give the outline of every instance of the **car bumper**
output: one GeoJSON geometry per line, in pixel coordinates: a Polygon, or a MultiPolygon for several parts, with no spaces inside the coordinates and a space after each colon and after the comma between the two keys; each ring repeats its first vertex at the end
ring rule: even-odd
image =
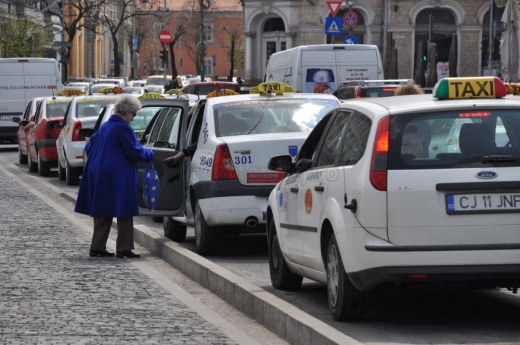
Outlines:
{"type": "Polygon", "coordinates": [[[230,181],[207,181],[196,183],[193,187],[203,214],[209,226],[240,225],[246,225],[247,220],[256,220],[257,224],[265,224],[267,200],[267,198],[274,186],[244,186],[235,180],[230,181]]]}
{"type": "Polygon", "coordinates": [[[453,246],[403,247],[395,246],[373,237],[359,228],[354,232],[340,231],[336,235],[345,268],[351,281],[358,289],[366,291],[371,290],[382,284],[389,283],[397,285],[460,285],[464,284],[498,286],[505,287],[520,286],[520,266],[518,258],[520,254],[520,244],[515,246],[510,244],[504,245],[496,244],[465,246],[453,246]]]}

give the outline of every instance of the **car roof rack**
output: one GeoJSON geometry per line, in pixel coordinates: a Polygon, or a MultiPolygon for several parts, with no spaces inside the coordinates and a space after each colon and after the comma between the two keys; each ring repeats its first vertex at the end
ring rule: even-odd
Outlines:
{"type": "Polygon", "coordinates": [[[342,84],[340,85],[355,86],[376,85],[397,84],[405,85],[411,82],[414,83],[413,79],[390,79],[386,80],[352,80],[340,83],[342,84]]]}

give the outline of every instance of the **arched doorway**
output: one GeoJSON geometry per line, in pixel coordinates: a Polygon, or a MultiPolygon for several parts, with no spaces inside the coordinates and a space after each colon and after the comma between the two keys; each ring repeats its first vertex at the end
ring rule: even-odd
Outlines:
{"type": "Polygon", "coordinates": [[[270,56],[274,53],[288,49],[287,48],[285,29],[285,25],[283,19],[279,17],[274,17],[266,20],[263,26],[262,37],[262,58],[263,64],[261,65],[262,71],[261,75],[265,75],[265,69],[269,60],[270,56]]]}
{"type": "MultiPolygon", "coordinates": [[[[351,30],[343,24],[343,29],[342,35],[326,35],[326,43],[331,44],[335,43],[338,44],[342,44],[344,39],[348,35],[353,35],[357,38],[358,44],[364,44],[365,40],[366,27],[365,26],[365,18],[360,12],[356,10],[351,11],[357,14],[358,20],[357,24],[351,30]]],[[[335,17],[338,18],[342,18],[350,10],[347,8],[339,10],[335,17]]],[[[331,14],[329,13],[328,17],[331,17],[331,14]]]]}
{"type": "MultiPolygon", "coordinates": [[[[416,19],[415,40],[415,72],[421,58],[429,64],[428,57],[428,43],[435,43],[437,46],[436,60],[438,65],[442,63],[446,72],[449,61],[450,49],[453,35],[457,33],[456,20],[454,14],[449,10],[445,9],[429,8],[419,12],[416,19]],[[417,51],[422,47],[422,52],[417,51]],[[422,46],[420,43],[422,40],[422,46]]],[[[439,79],[447,75],[438,74],[439,79]]],[[[431,67],[437,68],[436,65],[431,67]]],[[[429,66],[425,65],[426,69],[429,66]]]]}
{"type": "Polygon", "coordinates": [[[493,13],[493,21],[490,23],[490,13],[489,9],[483,18],[482,25],[481,57],[481,71],[482,75],[489,75],[488,71],[489,63],[489,56],[490,26],[492,26],[491,37],[491,41],[494,43],[491,45],[492,75],[501,76],[502,66],[500,50],[500,40],[501,36],[504,31],[504,27],[501,20],[505,7],[498,8],[494,4],[493,13]]]}

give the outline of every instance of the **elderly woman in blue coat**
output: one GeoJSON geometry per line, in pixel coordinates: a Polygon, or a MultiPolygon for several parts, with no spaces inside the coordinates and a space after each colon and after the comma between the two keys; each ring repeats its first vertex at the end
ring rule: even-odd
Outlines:
{"type": "Polygon", "coordinates": [[[132,252],[134,248],[133,227],[133,217],[138,215],[138,185],[137,162],[147,162],[153,160],[153,151],[145,148],[138,143],[134,132],[130,125],[141,105],[137,99],[130,95],[123,95],[114,105],[115,114],[106,121],[90,139],[85,148],[88,159],[84,167],[75,208],[76,212],[88,215],[94,218],[94,230],[89,256],[94,257],[103,257],[115,255],[105,249],[109,235],[113,217],[117,217],[117,223],[118,231],[116,243],[116,257],[121,258],[135,258],[141,256],[132,252]]]}

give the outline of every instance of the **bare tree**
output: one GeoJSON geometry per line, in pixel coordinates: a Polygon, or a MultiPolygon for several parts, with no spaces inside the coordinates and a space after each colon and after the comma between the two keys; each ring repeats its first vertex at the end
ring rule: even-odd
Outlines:
{"type": "Polygon", "coordinates": [[[108,4],[101,9],[101,18],[102,22],[107,28],[111,36],[113,44],[114,70],[114,75],[119,77],[121,73],[121,62],[119,59],[119,48],[118,33],[124,26],[130,24],[128,19],[155,15],[159,8],[161,1],[159,0],[142,0],[140,4],[136,4],[136,0],[106,0],[108,4]]]}
{"type": "MultiPolygon", "coordinates": [[[[77,33],[83,30],[90,30],[94,27],[93,31],[97,25],[92,26],[92,23],[97,23],[100,9],[105,5],[108,0],[67,0],[64,5],[64,0],[43,0],[42,3],[43,11],[54,15],[58,17],[63,26],[63,30],[67,34],[66,40],[72,44],[75,38],[77,33]]],[[[68,62],[70,58],[70,49],[65,56],[62,56],[62,63],[64,64],[63,75],[63,83],[68,79],[68,62]]]]}
{"type": "Polygon", "coordinates": [[[237,18],[230,18],[226,26],[221,29],[225,35],[220,36],[221,42],[221,46],[225,51],[226,56],[229,58],[230,68],[228,77],[228,81],[232,81],[233,76],[233,72],[236,66],[242,66],[243,62],[243,52],[238,48],[243,42],[243,34],[242,21],[237,18]]]}
{"type": "MultiPolygon", "coordinates": [[[[124,26],[125,34],[127,38],[127,42],[130,51],[133,51],[133,38],[137,39],[138,44],[135,51],[138,55],[142,45],[153,30],[153,26],[154,18],[158,17],[157,14],[151,14],[148,16],[137,17],[133,18],[134,22],[132,26],[124,26]]],[[[134,65],[132,65],[131,72],[131,78],[135,80],[135,70],[134,65]]]]}
{"type": "Polygon", "coordinates": [[[174,78],[178,75],[176,64],[175,65],[174,47],[175,45],[179,40],[186,32],[186,30],[182,22],[178,22],[175,32],[173,35],[173,39],[169,44],[170,59],[172,68],[172,75],[174,78]]]}

